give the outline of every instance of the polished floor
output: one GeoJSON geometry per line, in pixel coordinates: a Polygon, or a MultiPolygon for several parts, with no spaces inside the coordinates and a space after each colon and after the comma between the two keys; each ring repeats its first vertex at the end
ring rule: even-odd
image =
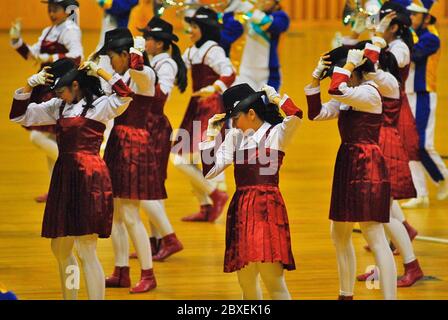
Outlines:
{"type": "MultiPolygon", "coordinates": [[[[22,60],[8,45],[8,37],[6,32],[0,34],[0,162],[0,281],[17,294],[20,299],[62,299],[56,261],[52,255],[49,240],[39,237],[44,206],[33,201],[34,196],[43,193],[48,187],[49,180],[45,156],[30,143],[28,133],[20,127],[7,121],[13,91],[24,84],[27,77],[35,71],[36,67],[22,60]]],[[[339,142],[336,122],[316,123],[305,120],[289,147],[281,175],[281,186],[288,209],[297,270],[285,274],[293,299],[336,299],[338,292],[337,270],[334,250],[329,234],[328,212],[334,161],[339,142]]],[[[185,246],[185,250],[162,263],[155,263],[158,288],[147,294],[129,295],[127,289],[107,289],[107,299],[240,299],[241,295],[235,274],[223,274],[223,262],[225,223],[224,215],[216,224],[181,223],[180,218],[196,210],[198,206],[184,177],[170,165],[167,186],[169,194],[166,207],[177,234],[185,246]]],[[[284,81],[283,91],[291,96],[302,108],[306,109],[303,87],[307,84],[319,54],[329,49],[329,44],[335,28],[309,28],[290,33],[281,46],[284,81]]],[[[398,290],[398,299],[448,299],[448,244],[414,241],[415,251],[428,278],[412,287],[398,290]]],[[[440,202],[435,199],[436,187],[430,183],[431,205],[430,209],[406,210],[408,220],[418,229],[421,235],[448,239],[448,201],[440,202]]],[[[436,144],[442,154],[448,155],[448,81],[445,76],[448,72],[447,50],[442,55],[439,71],[439,102],[436,144]]],[[[189,97],[175,92],[167,105],[166,112],[174,127],[179,125],[189,97]]],[[[113,268],[113,256],[111,240],[99,240],[98,254],[107,275],[113,268]]],[[[360,234],[353,233],[358,261],[358,272],[363,272],[368,265],[373,264],[373,257],[362,249],[364,242],[360,234]]],[[[356,299],[381,299],[380,291],[367,289],[365,283],[356,283],[356,299]]],[[[95,48],[98,35],[90,31],[83,34],[86,56],[95,48]]],[[[138,262],[133,260],[131,266],[133,284],[138,280],[139,272],[138,262]]],[[[227,173],[229,193],[235,190],[231,168],[227,173]]],[[[35,32],[25,33],[25,39],[31,42],[39,35],[35,32]]],[[[445,49],[448,29],[443,27],[441,34],[445,49]]],[[[81,284],[80,299],[86,299],[85,286],[81,284]]],[[[402,272],[401,259],[397,256],[398,271],[402,272]]],[[[187,41],[183,40],[180,47],[185,48],[187,41]]]]}

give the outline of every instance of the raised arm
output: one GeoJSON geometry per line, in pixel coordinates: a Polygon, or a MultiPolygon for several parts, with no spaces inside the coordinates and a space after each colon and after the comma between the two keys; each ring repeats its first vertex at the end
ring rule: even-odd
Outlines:
{"type": "Polygon", "coordinates": [[[134,40],[134,46],[130,50],[130,56],[129,73],[131,78],[136,85],[136,94],[147,96],[154,96],[155,92],[155,88],[156,76],[154,70],[144,65],[143,53],[145,49],[145,39],[142,37],[136,37],[134,40]]]}

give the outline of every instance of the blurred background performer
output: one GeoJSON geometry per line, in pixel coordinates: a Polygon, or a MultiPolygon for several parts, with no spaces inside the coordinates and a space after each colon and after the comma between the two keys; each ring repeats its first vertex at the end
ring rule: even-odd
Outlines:
{"type": "Polygon", "coordinates": [[[246,43],[244,49],[238,76],[236,83],[247,83],[255,90],[257,90],[267,83],[269,85],[279,90],[281,83],[280,64],[278,52],[278,47],[281,35],[287,31],[290,24],[290,20],[286,12],[281,9],[280,0],[258,0],[253,10],[246,13],[249,19],[246,25],[246,43]]]}
{"type": "MultiPolygon", "coordinates": [[[[10,30],[11,43],[14,49],[25,59],[40,64],[40,69],[62,58],[69,58],[79,65],[83,56],[83,49],[81,41],[81,31],[79,27],[76,23],[76,19],[71,19],[75,14],[75,10],[79,5],[78,1],[72,0],[50,0],[41,2],[48,3],[48,14],[52,25],[44,29],[36,44],[29,46],[22,40],[21,24],[17,19],[13,24],[10,30]]],[[[54,165],[58,155],[54,125],[29,127],[31,142],[46,154],[48,164],[49,174],[51,176],[54,165]]],[[[54,96],[46,86],[39,86],[34,89],[30,101],[38,103],[49,100],[54,96]]],[[[34,199],[38,202],[45,202],[47,198],[46,193],[34,199]]]]}
{"type": "MultiPolygon", "coordinates": [[[[440,57],[440,38],[437,30],[434,24],[435,18],[431,16],[430,11],[434,3],[434,0],[423,0],[421,1],[415,1],[406,8],[411,12],[412,27],[415,32],[416,39],[411,58],[412,60],[409,77],[406,84],[406,89],[412,111],[415,117],[420,140],[419,149],[420,158],[424,168],[431,178],[438,186],[437,200],[444,200],[448,198],[448,170],[444,162],[435,148],[434,139],[436,120],[437,96],[437,68],[440,57]]],[[[427,207],[429,204],[427,194],[418,194],[416,198],[402,205],[405,208],[427,207]]],[[[416,178],[414,182],[416,185],[417,190],[422,189],[427,190],[425,176],[422,167],[412,167],[413,173],[416,178]]]]}
{"type": "Polygon", "coordinates": [[[224,174],[219,175],[211,181],[205,179],[197,165],[200,163],[198,145],[206,131],[208,121],[213,115],[224,111],[221,94],[234,82],[236,74],[234,69],[223,48],[219,46],[221,27],[217,13],[210,8],[200,7],[193,16],[184,18],[191,26],[191,40],[194,44],[186,50],[183,56],[184,63],[192,70],[193,93],[181,125],[181,129],[176,136],[172,154],[172,160],[177,168],[188,177],[200,204],[200,211],[183,219],[183,221],[203,221],[214,222],[221,214],[228,199],[228,194],[224,191],[226,187],[224,174]]]}

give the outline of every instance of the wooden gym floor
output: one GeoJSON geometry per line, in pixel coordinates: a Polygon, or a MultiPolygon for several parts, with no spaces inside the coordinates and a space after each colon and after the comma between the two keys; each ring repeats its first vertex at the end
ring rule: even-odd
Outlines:
{"type": "MultiPolygon", "coordinates": [[[[46,159],[42,153],[29,142],[29,134],[19,126],[9,122],[8,115],[14,90],[23,85],[27,77],[36,71],[36,67],[24,61],[9,47],[7,32],[0,34],[0,54],[0,174],[0,280],[21,299],[61,299],[60,287],[56,261],[52,255],[49,240],[40,237],[44,204],[36,204],[32,198],[46,191],[49,181],[46,159]]],[[[286,274],[287,284],[294,299],[336,299],[338,292],[338,283],[335,253],[329,234],[328,213],[333,167],[339,142],[336,121],[316,124],[305,119],[289,149],[281,175],[281,186],[288,209],[297,270],[286,274]]],[[[180,218],[196,210],[198,205],[190,190],[188,182],[170,165],[169,170],[167,210],[177,234],[186,248],[163,263],[154,263],[159,288],[147,294],[129,295],[127,289],[106,289],[107,299],[237,299],[241,297],[236,274],[223,274],[225,223],[224,215],[216,224],[182,223],[180,218]]],[[[284,82],[283,91],[289,94],[302,108],[306,109],[303,87],[307,84],[319,54],[327,50],[335,30],[329,27],[302,29],[287,36],[282,46],[282,55],[284,82]]],[[[412,287],[398,290],[398,299],[448,299],[448,245],[428,242],[414,241],[415,250],[425,274],[432,277],[412,287]]],[[[436,187],[430,183],[431,209],[411,210],[406,211],[407,218],[423,235],[448,239],[448,201],[440,202],[435,199],[436,187]]],[[[439,71],[439,105],[437,117],[436,145],[440,153],[448,155],[448,108],[448,80],[445,76],[448,72],[447,50],[442,55],[439,71]]],[[[174,127],[179,125],[189,98],[188,94],[181,95],[176,90],[165,110],[174,127]]],[[[112,271],[114,263],[111,239],[99,240],[98,254],[107,275],[112,271]]],[[[363,272],[367,266],[373,264],[373,256],[362,249],[364,242],[360,234],[353,234],[358,262],[358,272],[363,272]]],[[[368,290],[364,283],[356,283],[356,299],[381,299],[380,290],[368,290]]],[[[98,32],[88,31],[83,34],[86,57],[96,47],[98,32]]],[[[131,271],[133,284],[138,280],[140,270],[136,260],[131,260],[131,271]]],[[[38,32],[25,32],[25,40],[32,44],[37,38],[38,32]]],[[[235,190],[231,168],[227,173],[229,193],[235,190]]],[[[448,28],[441,28],[442,48],[446,48],[448,28]]],[[[86,290],[81,282],[80,299],[86,299],[86,290]]],[[[396,257],[398,269],[402,273],[401,257],[396,257]]],[[[180,48],[185,48],[188,42],[183,39],[180,48]]],[[[324,92],[329,82],[325,82],[324,92]]]]}

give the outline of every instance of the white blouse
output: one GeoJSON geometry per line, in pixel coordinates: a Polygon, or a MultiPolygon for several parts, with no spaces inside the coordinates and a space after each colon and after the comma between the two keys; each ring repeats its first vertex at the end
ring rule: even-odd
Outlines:
{"type": "Polygon", "coordinates": [[[150,62],[152,67],[153,67],[157,74],[158,79],[158,83],[163,94],[168,95],[170,94],[173,88],[175,83],[178,70],[178,67],[176,63],[170,56],[168,53],[162,53],[153,57],[150,62]]]}
{"type": "MultiPolygon", "coordinates": [[[[48,101],[40,103],[30,103],[27,108],[26,113],[11,120],[24,126],[36,126],[56,124],[60,114],[60,107],[63,103],[63,99],[54,98],[48,101]]],[[[122,97],[116,94],[108,96],[102,96],[96,99],[92,104],[93,107],[88,109],[85,117],[94,120],[107,124],[108,121],[120,115],[125,111],[132,99],[131,97],[122,97]]],[[[78,102],[73,104],[66,104],[62,113],[63,117],[68,118],[80,116],[84,110],[85,100],[83,99],[78,102]]],[[[31,93],[23,93],[21,88],[15,92],[14,99],[19,100],[27,100],[31,98],[31,93]]],[[[122,79],[116,74],[109,82],[111,86],[116,82],[122,79]]]]}

